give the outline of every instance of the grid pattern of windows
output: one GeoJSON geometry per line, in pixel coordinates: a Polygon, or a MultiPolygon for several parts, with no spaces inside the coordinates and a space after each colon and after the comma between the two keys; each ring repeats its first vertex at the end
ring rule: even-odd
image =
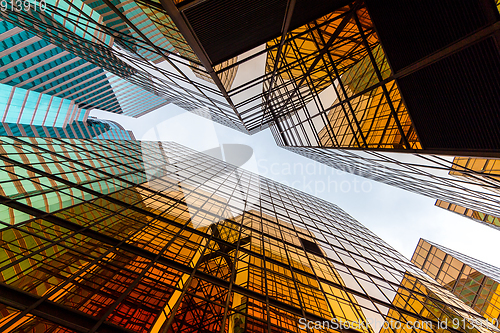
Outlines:
{"type": "Polygon", "coordinates": [[[435,206],[451,211],[458,214],[462,215],[490,226],[500,227],[500,218],[495,216],[490,215],[477,211],[453,204],[440,200],[436,200],[435,206]]]}
{"type": "MultiPolygon", "coordinates": [[[[435,328],[397,329],[393,332],[499,332],[497,328],[485,321],[473,310],[428,277],[387,244],[335,205],[171,142],[102,141],[1,137],[0,202],[3,208],[0,214],[0,330],[27,332],[302,332],[300,319],[342,322],[360,326],[354,331],[367,333],[386,329],[380,325],[385,320],[404,324],[408,321],[429,322],[435,328]],[[475,328],[465,329],[450,323],[456,319],[474,319],[475,328]],[[447,320],[451,325],[446,331],[437,327],[438,323],[447,320]]],[[[324,328],[314,332],[333,332],[339,330],[324,328]]]]}
{"type": "MultiPolygon", "coordinates": [[[[11,85],[24,83],[33,88],[56,91],[62,96],[74,98],[80,103],[138,117],[167,102],[172,102],[190,111],[241,131],[253,133],[270,125],[277,143],[328,165],[354,171],[370,178],[417,192],[468,210],[483,221],[499,219],[500,213],[499,189],[496,159],[458,157],[453,161],[437,156],[398,157],[356,154],[342,149],[398,151],[425,151],[424,140],[420,142],[399,88],[401,80],[435,61],[429,58],[394,72],[389,63],[387,50],[392,45],[384,45],[376,32],[376,7],[369,7],[370,1],[356,1],[315,18],[306,23],[287,27],[285,19],[280,37],[266,40],[244,53],[220,58],[217,63],[204,58],[203,46],[189,31],[188,16],[194,27],[210,15],[188,15],[199,4],[173,0],[151,1],[79,1],[57,0],[49,3],[46,12],[3,11],[0,33],[3,37],[0,79],[11,85]],[[71,82],[82,83],[82,95],[66,82],[68,72],[75,76],[71,82]],[[46,77],[37,63],[55,69],[46,77]],[[445,170],[458,179],[440,175],[445,170]],[[492,194],[482,190],[479,185],[496,193],[492,194]],[[106,71],[94,71],[97,65],[106,71]],[[383,167],[383,174],[376,168],[383,167]]],[[[10,121],[4,128],[7,135],[35,135],[41,131],[52,137],[86,137],[84,129],[73,127],[63,135],[57,130],[33,128],[10,121]]],[[[114,128],[98,138],[126,138],[127,134],[114,128]]],[[[431,151],[438,154],[450,152],[447,143],[431,151]]],[[[449,56],[457,45],[454,41],[444,56],[449,56]]],[[[15,119],[18,113],[14,109],[7,116],[15,119]]],[[[294,10],[290,8],[288,19],[295,17],[294,10]]],[[[216,35],[214,27],[206,27],[216,35]]],[[[496,151],[480,151],[487,155],[496,151]]],[[[33,104],[34,98],[25,100],[33,104]]],[[[16,93],[16,100],[23,99],[16,93]]],[[[457,141],[449,137],[448,142],[457,141]]]]}
{"type": "Polygon", "coordinates": [[[23,30],[8,22],[0,20],[0,74],[0,83],[3,91],[8,89],[4,84],[20,89],[34,91],[26,106],[34,110],[39,93],[43,95],[45,103],[53,97],[57,100],[63,99],[69,102],[71,101],[88,109],[95,108],[111,112],[137,117],[168,103],[166,99],[145,90],[121,78],[106,72],[101,68],[67,52],[62,48],[48,42],[29,32],[23,30]]]}
{"type": "Polygon", "coordinates": [[[444,247],[422,239],[421,238],[412,258],[412,262],[471,307],[490,321],[497,324],[500,319],[500,269],[493,266],[444,247]]]}
{"type": "Polygon", "coordinates": [[[500,159],[494,159],[463,157],[454,157],[452,169],[448,174],[458,177],[464,177],[473,180],[478,183],[482,183],[485,187],[497,192],[500,192],[500,159]]]}
{"type": "MultiPolygon", "coordinates": [[[[422,149],[394,79],[387,80],[392,74],[370,18],[366,9],[362,7],[356,10],[349,6],[318,19],[289,33],[290,39],[285,42],[281,58],[277,58],[277,51],[270,51],[267,60],[266,71],[271,72],[278,66],[278,73],[275,77],[276,82],[265,82],[264,87],[269,88],[274,83],[273,90],[272,107],[278,111],[269,113],[269,117],[274,117],[275,137],[280,144],[288,146],[300,146],[344,148],[422,149]]],[[[275,45],[280,44],[280,38],[270,42],[275,45]]]]}
{"type": "MultiPolygon", "coordinates": [[[[456,6],[435,3],[429,0],[425,5],[414,7],[412,2],[401,4],[379,4],[375,1],[319,1],[311,7],[284,0],[250,6],[236,1],[225,5],[216,0],[196,2],[185,0],[106,0],[86,1],[52,0],[45,11],[2,11],[0,15],[7,21],[35,34],[34,44],[51,48],[45,53],[52,58],[57,51],[70,58],[67,68],[85,82],[92,79],[96,85],[108,86],[91,76],[102,78],[103,73],[94,71],[94,65],[141,88],[144,94],[149,93],[192,112],[246,133],[254,133],[271,126],[276,140],[282,146],[410,152],[452,152],[468,155],[474,152],[497,157],[496,135],[499,124],[496,115],[498,77],[490,75],[500,66],[493,36],[499,17],[492,0],[463,2],[456,6]],[[484,119],[490,119],[491,133],[482,130],[484,119]],[[445,16],[450,16],[449,29],[440,28],[445,16]],[[492,53],[488,64],[481,56],[486,53],[492,53]],[[454,54],[465,48],[470,50],[452,59],[454,54]],[[439,71],[431,67],[442,60],[439,71]],[[452,82],[461,83],[456,88],[449,88],[452,82]],[[453,121],[457,109],[463,113],[453,121]],[[476,84],[466,85],[474,76],[476,84]],[[455,66],[456,76],[448,75],[455,66]],[[463,100],[449,92],[463,95],[463,100]],[[395,17],[408,17],[399,22],[395,17]]],[[[63,83],[53,82],[56,89],[63,83]]]]}
{"type": "MultiPolygon", "coordinates": [[[[140,1],[115,2],[105,1],[79,2],[62,0],[48,3],[46,11],[1,11],[0,15],[3,19],[34,34],[39,38],[62,49],[92,65],[97,66],[112,74],[122,78],[142,89],[142,94],[151,93],[194,113],[211,119],[229,127],[245,131],[245,127],[222,92],[218,90],[216,84],[200,78],[208,73],[196,57],[186,58],[178,49],[185,51],[190,49],[189,45],[183,44],[183,39],[167,13],[161,6],[150,2],[144,3],[140,1]],[[145,6],[152,8],[144,13],[145,6]],[[156,15],[148,17],[149,12],[156,15]],[[90,38],[98,35],[101,38],[90,38]],[[160,23],[161,18],[167,18],[160,23]]],[[[229,85],[234,78],[235,68],[227,68],[229,75],[225,74],[220,75],[229,85]]]]}
{"type": "MultiPolygon", "coordinates": [[[[495,172],[488,173],[465,165],[456,164],[460,159],[449,156],[425,154],[395,154],[370,151],[356,151],[303,147],[283,147],[291,151],[325,164],[334,168],[393,186],[474,211],[479,212],[483,216],[487,215],[495,217],[500,216],[500,197],[498,180],[495,180],[495,172]]],[[[481,159],[492,164],[498,159],[481,159]]],[[[488,223],[493,227],[498,228],[495,223],[488,223]]]]}
{"type": "Polygon", "coordinates": [[[36,137],[81,138],[99,138],[115,140],[135,140],[134,136],[116,123],[111,121],[92,119],[88,119],[89,110],[81,109],[70,100],[52,96],[0,83],[0,135],[36,137]]]}

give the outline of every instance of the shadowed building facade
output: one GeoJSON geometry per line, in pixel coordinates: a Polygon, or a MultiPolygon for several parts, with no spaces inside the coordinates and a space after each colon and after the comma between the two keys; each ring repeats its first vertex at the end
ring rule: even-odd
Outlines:
{"type": "Polygon", "coordinates": [[[498,326],[500,318],[500,269],[437,244],[421,239],[420,240],[412,258],[412,262],[426,273],[491,322],[498,326]]]}
{"type": "Polygon", "coordinates": [[[151,142],[1,137],[0,146],[1,179],[0,188],[0,330],[30,332],[304,332],[299,326],[306,324],[314,328],[317,321],[347,325],[351,329],[316,329],[325,332],[380,332],[384,321],[421,324],[419,332],[500,332],[476,312],[419,270],[391,247],[335,205],[171,142],[151,142]],[[476,326],[469,330],[451,326],[453,319],[474,320],[476,326]],[[444,320],[451,324],[447,331],[437,327],[444,320]]]}
{"type": "MultiPolygon", "coordinates": [[[[319,62],[304,66],[301,75],[311,75],[299,82],[313,84],[319,94],[314,97],[314,103],[300,100],[301,88],[306,91],[313,88],[298,87],[290,92],[284,100],[285,104],[297,112],[286,112],[273,124],[276,141],[285,146],[312,147],[325,149],[338,148],[396,151],[412,150],[430,153],[498,156],[497,137],[499,120],[497,103],[493,102],[500,89],[498,77],[491,76],[490,68],[499,68],[498,38],[499,14],[494,1],[453,1],[436,3],[432,1],[388,1],[382,2],[366,0],[366,12],[360,7],[340,30],[333,26],[329,34],[319,29],[316,44],[317,51],[325,44],[338,45],[325,53],[319,62]],[[314,74],[330,70],[330,94],[325,83],[318,87],[314,74]],[[349,58],[336,57],[347,50],[351,52],[349,58]],[[351,37],[352,45],[347,41],[340,43],[342,36],[351,37]],[[339,36],[334,42],[330,38],[335,30],[339,36]],[[449,18],[446,22],[441,17],[449,18]]],[[[295,55],[313,53],[308,47],[304,50],[291,44],[295,55]]],[[[313,25],[322,26],[318,20],[313,25]]]]}

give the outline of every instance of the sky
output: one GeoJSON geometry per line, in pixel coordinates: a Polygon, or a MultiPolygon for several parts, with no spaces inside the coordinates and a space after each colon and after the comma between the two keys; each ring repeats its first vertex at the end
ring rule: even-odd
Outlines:
{"type": "Polygon", "coordinates": [[[250,136],[185,111],[172,103],[138,118],[133,118],[102,111],[92,110],[90,115],[98,118],[116,121],[128,130],[132,130],[137,140],[160,141],[173,141],[198,151],[204,151],[218,147],[224,144],[242,144],[252,147],[253,155],[243,168],[333,203],[337,205],[364,225],[405,256],[410,260],[420,237],[496,266],[500,268],[500,258],[497,253],[498,232],[492,228],[435,206],[433,199],[384,184],[336,170],[277,146],[269,129],[250,136]]]}

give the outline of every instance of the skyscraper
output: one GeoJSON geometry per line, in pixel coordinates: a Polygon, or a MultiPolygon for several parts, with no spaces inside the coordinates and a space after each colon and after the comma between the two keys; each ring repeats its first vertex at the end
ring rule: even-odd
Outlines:
{"type": "MultiPolygon", "coordinates": [[[[0,84],[28,90],[68,100],[80,107],[90,110],[94,108],[115,113],[136,117],[168,104],[168,100],[156,95],[106,71],[101,68],[59,47],[44,40],[30,32],[23,30],[8,22],[1,20],[0,25],[0,84]]],[[[9,88],[5,87],[1,90],[9,88]]]]}
{"type": "MultiPolygon", "coordinates": [[[[245,128],[213,81],[206,78],[207,74],[200,62],[164,10],[159,10],[155,4],[131,1],[124,3],[106,1],[103,5],[88,1],[83,2],[79,1],[68,3],[64,1],[52,1],[44,11],[2,11],[0,15],[7,21],[35,34],[40,38],[104,70],[187,110],[219,122],[227,126],[240,130],[245,128]]],[[[232,83],[232,75],[224,75],[226,84],[232,83]]]]}
{"type": "Polygon", "coordinates": [[[491,226],[500,227],[500,218],[492,215],[486,214],[482,212],[464,207],[454,204],[440,200],[436,200],[435,206],[448,210],[457,214],[462,215],[475,221],[491,226]]]}
{"type": "Polygon", "coordinates": [[[247,133],[253,133],[272,126],[279,143],[287,146],[346,149],[364,149],[398,151],[418,151],[464,155],[484,154],[498,157],[500,120],[497,112],[499,84],[500,55],[496,36],[500,17],[495,0],[451,0],[438,4],[431,0],[413,1],[335,1],[315,0],[312,5],[303,1],[223,2],[219,0],[196,1],[142,0],[122,2],[106,0],[102,3],[94,1],[67,2],[54,0],[42,11],[6,11],[1,14],[5,19],[35,33],[41,38],[146,89],[169,97],[172,102],[200,115],[211,115],[214,120],[247,133]]]}
{"type": "MultiPolygon", "coordinates": [[[[289,150],[336,168],[421,194],[469,211],[490,225],[500,217],[498,172],[494,166],[499,156],[498,137],[500,120],[498,103],[492,101],[500,96],[500,77],[493,77],[491,71],[499,72],[500,58],[498,32],[499,24],[498,1],[454,1],[437,3],[433,1],[376,1],[366,0],[366,12],[353,13],[355,25],[346,24],[358,42],[360,59],[343,73],[339,68],[354,58],[350,57],[337,64],[327,51],[324,57],[330,56],[330,64],[321,66],[323,60],[318,62],[312,71],[302,66],[303,86],[288,89],[283,100],[289,109],[272,122],[271,129],[278,144],[289,150]],[[328,67],[332,68],[332,89],[325,84],[313,84],[318,94],[310,93],[310,100],[305,102],[297,96],[312,89],[311,85],[316,78],[313,73],[328,72],[328,67]],[[396,152],[414,152],[405,156],[389,153],[396,152]]],[[[294,56],[285,59],[291,64],[303,55],[311,53],[310,44],[289,44],[294,56]]],[[[309,39],[322,38],[319,34],[309,39]]]]}
{"type": "MultiPolygon", "coordinates": [[[[459,158],[451,156],[418,154],[402,154],[368,151],[354,151],[335,149],[320,150],[308,147],[284,147],[287,149],[337,169],[403,189],[435,199],[439,202],[445,202],[478,212],[483,216],[488,215],[492,218],[500,217],[500,183],[498,179],[499,173],[494,169],[483,169],[463,164],[462,160],[467,160],[471,158],[459,158]]],[[[497,159],[488,159],[491,166],[497,159]]],[[[473,159],[477,161],[485,159],[473,159]]]]}
{"type": "Polygon", "coordinates": [[[387,244],[335,205],[170,142],[104,141],[2,137],[0,145],[1,174],[0,249],[0,330],[34,332],[282,332],[329,331],[383,332],[400,331],[407,324],[421,332],[496,332],[500,331],[441,286],[424,274],[387,244]],[[462,320],[471,320],[475,326],[471,329],[461,327],[462,320]]]}
{"type": "Polygon", "coordinates": [[[497,325],[500,319],[500,269],[498,268],[426,240],[420,239],[412,258],[412,262],[433,278],[451,292],[491,322],[497,325]]]}
{"type": "MultiPolygon", "coordinates": [[[[314,68],[304,66],[300,73],[306,76],[320,70],[331,73],[329,93],[326,83],[321,86],[317,96],[311,95],[312,103],[302,102],[298,88],[291,87],[288,97],[283,99],[289,110],[278,115],[274,132],[279,143],[286,146],[313,147],[320,149],[344,148],[395,151],[413,150],[417,152],[471,156],[498,156],[498,127],[500,120],[496,99],[500,90],[500,78],[490,70],[500,68],[497,33],[500,16],[494,1],[448,1],[438,3],[431,1],[378,1],[366,0],[366,12],[362,7],[352,14],[353,19],[347,22],[339,36],[350,32],[356,41],[358,59],[350,57],[335,62],[334,52],[340,53],[344,50],[332,46],[332,52],[326,52],[324,58],[330,57],[330,63],[322,66],[321,60],[314,68]],[[355,60],[343,73],[342,67],[349,64],[355,60]]],[[[303,50],[294,50],[294,59],[311,52],[309,48],[303,50]]],[[[329,36],[320,36],[317,45],[324,45],[329,36]]],[[[299,82],[314,82],[312,78],[306,78],[299,82]]],[[[345,41],[346,50],[354,50],[345,41]]]]}
{"type": "Polygon", "coordinates": [[[498,180],[493,176],[486,178],[484,170],[465,168],[448,156],[483,157],[491,161],[499,157],[500,106],[500,60],[498,32],[500,15],[494,0],[448,0],[438,3],[432,0],[362,1],[331,1],[315,0],[313,6],[301,1],[222,2],[218,0],[196,1],[103,1],[66,2],[57,0],[50,3],[45,11],[8,11],[0,13],[4,18],[87,63],[100,66],[107,74],[134,84],[190,111],[246,133],[255,133],[270,126],[278,145],[331,166],[348,165],[347,170],[371,170],[374,164],[390,171],[382,176],[375,173],[368,177],[499,219],[498,180]],[[422,155],[394,156],[389,152],[417,153],[422,155]],[[371,152],[351,153],[348,149],[371,152]]]}
{"type": "Polygon", "coordinates": [[[0,135],[36,137],[81,138],[96,138],[118,140],[135,140],[133,133],[124,129],[121,125],[111,121],[89,118],[90,110],[80,108],[71,100],[12,86],[0,84],[0,135]]]}

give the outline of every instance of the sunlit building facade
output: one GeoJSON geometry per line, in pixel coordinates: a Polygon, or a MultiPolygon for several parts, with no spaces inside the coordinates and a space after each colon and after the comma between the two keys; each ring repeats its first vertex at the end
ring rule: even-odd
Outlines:
{"type": "Polygon", "coordinates": [[[500,218],[496,216],[491,215],[475,210],[474,210],[454,204],[440,200],[436,200],[435,206],[445,209],[473,220],[487,225],[496,227],[500,229],[500,218]]]}
{"type": "MultiPolygon", "coordinates": [[[[6,21],[34,34],[39,38],[62,49],[75,57],[101,68],[106,72],[108,77],[112,75],[124,80],[143,90],[159,97],[164,101],[175,104],[194,113],[236,129],[243,130],[243,125],[213,81],[206,78],[207,72],[164,10],[149,2],[129,1],[125,2],[109,1],[104,3],[88,1],[73,1],[69,4],[64,1],[48,1],[46,10],[30,11],[1,11],[0,16],[6,21]]],[[[233,80],[235,75],[223,75],[227,87],[233,80]]],[[[142,104],[134,107],[141,108],[142,104]]]]}
{"type": "MultiPolygon", "coordinates": [[[[500,118],[498,110],[500,91],[500,56],[497,37],[500,17],[497,4],[494,0],[437,2],[432,0],[350,1],[315,0],[314,5],[301,1],[263,1],[249,3],[235,2],[221,4],[219,0],[195,1],[158,0],[114,1],[66,1],[50,0],[45,11],[6,11],[0,13],[3,19],[30,32],[37,38],[86,63],[101,67],[112,90],[134,95],[131,89],[141,89],[194,113],[246,133],[254,133],[269,127],[278,145],[333,167],[338,167],[489,216],[500,217],[499,185],[492,170],[489,175],[475,167],[462,167],[463,157],[496,161],[500,148],[500,118]],[[421,154],[417,155],[395,156],[392,152],[421,154]]],[[[129,97],[126,101],[129,115],[139,116],[152,109],[143,100],[129,97]]],[[[106,92],[92,100],[96,108],[109,108],[118,113],[122,102],[108,104],[106,92]]]]}
{"type": "MultiPolygon", "coordinates": [[[[491,68],[499,68],[500,58],[496,33],[500,17],[494,1],[463,1],[446,3],[429,1],[380,1],[368,0],[351,14],[352,18],[339,19],[329,26],[318,20],[295,32],[300,38],[300,42],[290,41],[282,60],[290,66],[286,78],[300,77],[299,83],[284,90],[283,107],[278,103],[276,117],[273,126],[276,141],[283,146],[312,147],[319,149],[335,149],[344,148],[387,151],[409,151],[445,154],[498,156],[497,136],[499,121],[496,96],[500,90],[499,78],[491,76],[491,68]],[[318,27],[314,33],[309,33],[306,28],[318,27]],[[307,58],[317,52],[322,58],[307,58]],[[307,59],[304,66],[299,59],[307,59]]],[[[349,9],[357,7],[353,2],[349,9]]]]}
{"type": "Polygon", "coordinates": [[[412,258],[412,262],[472,308],[496,325],[500,319],[500,269],[498,268],[426,240],[420,239],[412,258]]]}
{"type": "MultiPolygon", "coordinates": [[[[500,193],[500,159],[494,159],[463,157],[454,157],[452,167],[448,174],[459,180],[479,185],[491,193],[500,193]]],[[[483,210],[478,210],[465,207],[452,203],[440,200],[436,200],[436,206],[453,212],[462,215],[471,219],[491,226],[500,227],[500,215],[493,213],[487,213],[483,210]]]]}
{"type": "Polygon", "coordinates": [[[386,320],[396,326],[416,322],[421,332],[500,332],[496,328],[444,288],[425,275],[395,250],[335,205],[171,142],[148,142],[0,137],[0,172],[0,330],[6,332],[304,332],[338,332],[333,323],[360,333],[387,331],[386,320]],[[474,329],[462,329],[453,319],[473,321],[474,329]],[[449,329],[441,328],[445,321],[449,329]]]}
{"type": "Polygon", "coordinates": [[[483,185],[483,187],[493,191],[500,192],[500,159],[463,157],[454,157],[452,169],[448,174],[461,179],[473,180],[473,181],[483,185]]]}
{"type": "Polygon", "coordinates": [[[500,118],[498,110],[500,90],[500,56],[497,36],[500,17],[497,4],[494,0],[437,2],[432,0],[350,1],[315,0],[313,6],[301,1],[264,1],[249,3],[234,2],[221,4],[219,0],[195,1],[158,0],[114,1],[66,1],[50,0],[45,11],[6,11],[0,13],[3,19],[30,32],[39,43],[49,43],[73,59],[102,68],[107,87],[93,93],[80,101],[118,113],[127,106],[126,114],[139,116],[153,109],[143,98],[135,98],[135,88],[151,94],[194,113],[246,133],[254,133],[269,127],[278,145],[331,166],[351,170],[363,175],[486,215],[500,217],[499,185],[492,170],[488,176],[485,170],[461,165],[463,158],[497,160],[500,149],[500,118]],[[365,171],[374,169],[373,165],[391,171],[382,175],[365,171]],[[117,103],[109,101],[107,92],[114,90],[117,103]],[[395,157],[391,152],[420,154],[395,157]]]}
{"type": "Polygon", "coordinates": [[[491,76],[491,68],[500,69],[500,56],[497,37],[499,22],[498,1],[461,1],[448,3],[431,1],[378,1],[366,0],[353,15],[353,20],[338,21],[329,29],[321,26],[321,19],[307,27],[319,27],[315,34],[307,32],[307,28],[295,30],[301,42],[290,41],[283,59],[291,69],[284,78],[301,77],[300,84],[281,90],[283,105],[290,108],[282,114],[275,111],[271,129],[278,145],[329,166],[433,198],[466,212],[476,220],[497,227],[500,210],[500,189],[498,163],[500,119],[497,102],[493,102],[500,94],[500,77],[491,76]],[[331,43],[338,46],[330,52],[320,48],[335,36],[331,43]],[[319,61],[306,57],[316,51],[323,55],[319,61]],[[301,58],[310,60],[311,67],[300,63],[301,58]],[[309,92],[308,99],[300,99],[304,92],[309,92]],[[407,151],[413,154],[393,154],[407,151]]]}

